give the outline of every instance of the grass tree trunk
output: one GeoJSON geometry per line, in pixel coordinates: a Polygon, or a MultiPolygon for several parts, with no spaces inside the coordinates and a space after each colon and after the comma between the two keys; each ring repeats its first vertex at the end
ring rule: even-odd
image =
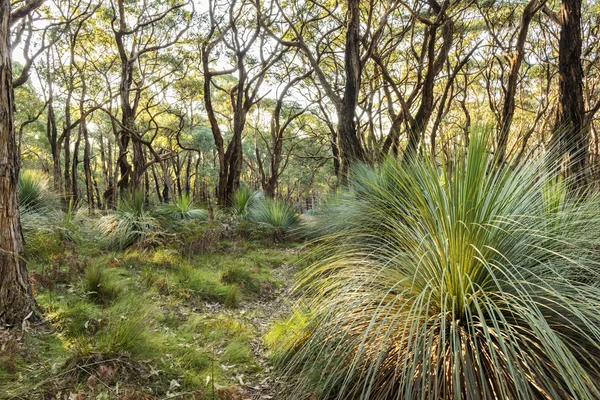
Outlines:
{"type": "Polygon", "coordinates": [[[586,126],[583,93],[583,72],[581,56],[582,52],[581,17],[582,0],[563,0],[561,11],[561,29],[559,45],[559,68],[558,72],[559,86],[558,125],[555,130],[555,141],[561,156],[568,158],[568,166],[565,172],[568,176],[573,177],[576,186],[581,187],[586,184],[586,171],[589,141],[589,127],[586,126]]]}
{"type": "Polygon", "coordinates": [[[18,325],[35,309],[36,305],[28,278],[26,264],[24,260],[24,241],[20,223],[17,189],[18,185],[19,161],[14,128],[13,99],[9,24],[11,7],[10,0],[0,0],[0,324],[18,325]]]}

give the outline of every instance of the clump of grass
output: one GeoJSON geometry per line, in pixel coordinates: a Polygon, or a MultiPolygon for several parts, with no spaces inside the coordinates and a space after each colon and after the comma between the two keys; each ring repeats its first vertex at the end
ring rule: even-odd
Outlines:
{"type": "Polygon", "coordinates": [[[259,368],[255,361],[251,350],[248,344],[243,342],[233,341],[229,344],[228,344],[223,353],[220,357],[220,361],[225,362],[223,363],[233,364],[238,366],[242,366],[245,371],[251,371],[256,372],[259,368]]]}
{"type": "Polygon", "coordinates": [[[311,317],[308,310],[297,306],[292,311],[291,315],[282,320],[276,321],[268,332],[264,336],[264,341],[271,350],[271,354],[276,362],[282,355],[282,349],[284,349],[289,353],[294,353],[299,350],[309,337],[306,331],[308,323],[311,317]]]}
{"type": "Polygon", "coordinates": [[[283,369],[294,381],[291,399],[310,392],[323,399],[511,398],[515,399],[600,398],[600,290],[598,286],[598,258],[590,249],[597,248],[600,223],[600,198],[591,192],[585,199],[563,198],[561,207],[548,214],[548,195],[544,188],[557,177],[546,171],[544,158],[512,163],[499,168],[487,151],[488,143],[484,136],[473,135],[467,152],[458,153],[451,166],[439,168],[431,159],[388,160],[376,170],[365,168],[357,170],[348,191],[321,218],[334,229],[322,239],[317,261],[308,269],[300,284],[303,302],[309,306],[311,317],[304,328],[287,345],[282,357],[283,369]]]}
{"type": "Polygon", "coordinates": [[[128,199],[121,200],[117,207],[117,211],[104,216],[100,219],[100,230],[109,239],[109,246],[118,249],[125,249],[135,244],[143,246],[162,234],[158,221],[147,209],[145,195],[141,192],[133,192],[128,199]]]}
{"type": "Polygon", "coordinates": [[[248,341],[255,334],[249,325],[245,324],[229,312],[226,312],[213,315],[194,315],[188,319],[182,327],[182,331],[190,334],[199,335],[209,341],[216,346],[223,346],[232,340],[242,341],[240,342],[248,341]]]}
{"type": "Polygon", "coordinates": [[[242,297],[242,293],[238,286],[236,285],[231,285],[229,288],[227,295],[224,302],[225,307],[229,309],[236,308],[239,306],[242,297]]]}
{"type": "Polygon", "coordinates": [[[215,301],[223,303],[227,297],[229,290],[227,286],[220,283],[218,276],[214,271],[198,268],[193,268],[187,265],[183,265],[179,270],[176,275],[179,291],[184,294],[188,294],[199,300],[215,301]]]}
{"type": "Polygon", "coordinates": [[[121,288],[116,280],[111,275],[109,271],[102,267],[98,266],[91,266],[86,269],[84,280],[84,289],[88,297],[97,303],[106,305],[117,299],[117,298],[121,292],[121,288]]]}
{"type": "Polygon", "coordinates": [[[168,222],[176,222],[193,220],[208,221],[209,215],[206,210],[195,208],[193,201],[189,195],[184,194],[173,199],[171,203],[161,205],[159,211],[160,214],[163,219],[168,222]]]}
{"type": "Polygon", "coordinates": [[[259,291],[259,286],[256,281],[254,274],[248,270],[241,267],[237,265],[230,265],[221,275],[221,282],[228,285],[235,284],[239,285],[252,291],[259,291]]]}
{"type": "Polygon", "coordinates": [[[153,312],[147,302],[131,297],[120,301],[110,308],[105,318],[107,319],[106,326],[98,332],[95,338],[94,348],[98,351],[108,356],[113,356],[121,353],[126,352],[136,357],[151,358],[156,355],[156,350],[149,339],[152,334],[155,321],[152,317],[153,312]]]}
{"type": "Polygon", "coordinates": [[[274,232],[276,239],[283,240],[286,233],[297,227],[299,220],[295,210],[286,202],[282,200],[265,199],[255,203],[252,207],[249,215],[251,221],[259,225],[270,229],[274,232]]]}

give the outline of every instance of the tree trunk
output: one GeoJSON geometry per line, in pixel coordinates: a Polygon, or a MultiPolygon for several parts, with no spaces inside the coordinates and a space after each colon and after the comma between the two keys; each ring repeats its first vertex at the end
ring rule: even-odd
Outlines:
{"type": "Polygon", "coordinates": [[[61,147],[58,141],[58,135],[53,103],[53,93],[52,84],[49,80],[49,95],[48,100],[47,123],[46,132],[48,140],[50,144],[53,161],[53,187],[56,193],[61,193],[62,189],[62,180],[60,160],[60,155],[61,147]]]}
{"type": "Polygon", "coordinates": [[[74,203],[78,203],[80,196],[79,197],[78,179],[79,151],[82,135],[82,131],[83,127],[81,123],[78,130],[77,137],[74,147],[73,154],[73,160],[71,168],[71,182],[72,186],[71,191],[71,195],[74,203]]]}
{"type": "Polygon", "coordinates": [[[14,119],[10,40],[10,0],[0,0],[0,324],[19,326],[31,312],[35,319],[36,304],[28,278],[26,264],[24,260],[24,241],[20,221],[17,190],[18,186],[19,162],[14,126],[14,119]]]}
{"type": "Polygon", "coordinates": [[[70,139],[71,141],[71,121],[70,104],[72,95],[71,93],[71,89],[69,89],[65,105],[65,122],[66,128],[62,135],[63,136],[64,154],[64,195],[65,203],[68,204],[72,197],[71,166],[70,139]]]}
{"type": "Polygon", "coordinates": [[[524,58],[524,48],[530,24],[535,14],[545,2],[544,0],[541,3],[537,0],[530,0],[524,9],[515,50],[510,62],[510,68],[507,85],[504,95],[503,107],[498,130],[497,146],[496,151],[498,160],[502,163],[505,159],[509,133],[512,123],[515,111],[515,100],[520,68],[524,58]]]}
{"type": "Polygon", "coordinates": [[[365,161],[365,155],[357,131],[355,121],[361,82],[362,67],[360,53],[360,0],[348,0],[348,28],[346,34],[345,63],[346,76],[344,94],[342,101],[341,106],[338,110],[338,121],[337,133],[342,159],[342,180],[351,166],[355,161],[365,161]]]}
{"type": "Polygon", "coordinates": [[[84,136],[84,168],[86,188],[87,200],[90,210],[94,209],[94,193],[92,177],[91,166],[91,151],[87,126],[85,121],[82,121],[81,123],[84,136]]]}
{"type": "Polygon", "coordinates": [[[573,178],[574,189],[583,187],[587,183],[586,174],[589,140],[589,126],[586,126],[583,93],[583,72],[581,56],[582,52],[581,17],[581,10],[582,4],[581,0],[563,0],[561,11],[561,29],[559,47],[559,68],[558,72],[559,89],[558,125],[555,129],[554,142],[561,158],[567,157],[566,175],[573,178]]]}

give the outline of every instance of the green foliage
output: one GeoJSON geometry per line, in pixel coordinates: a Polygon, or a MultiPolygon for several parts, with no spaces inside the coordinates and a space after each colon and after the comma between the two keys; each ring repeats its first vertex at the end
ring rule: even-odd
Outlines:
{"type": "Polygon", "coordinates": [[[56,196],[49,190],[47,181],[31,171],[22,171],[19,176],[18,187],[19,206],[22,212],[34,212],[42,214],[49,212],[52,208],[56,208],[58,206],[56,196]]]}
{"type": "Polygon", "coordinates": [[[233,214],[235,215],[244,217],[247,216],[250,210],[253,206],[260,198],[263,194],[259,191],[254,191],[246,185],[241,185],[233,194],[231,200],[231,209],[233,214]]]}
{"type": "Polygon", "coordinates": [[[153,352],[151,343],[149,341],[154,322],[151,316],[152,311],[148,305],[140,299],[129,298],[115,304],[109,311],[107,318],[108,322],[98,333],[95,346],[98,350],[107,355],[116,355],[122,352],[127,352],[144,356],[150,356],[153,352]]]}
{"type": "Polygon", "coordinates": [[[310,319],[309,309],[296,306],[292,311],[292,314],[285,319],[276,322],[267,333],[264,337],[265,342],[271,350],[274,361],[280,361],[280,356],[285,356],[284,352],[291,353],[296,353],[310,336],[307,332],[307,326],[310,319]]]}
{"type": "Polygon", "coordinates": [[[127,199],[121,200],[118,205],[116,212],[106,215],[101,218],[99,223],[100,231],[108,238],[109,246],[118,249],[125,249],[135,244],[144,245],[162,235],[161,229],[157,219],[153,217],[146,207],[146,199],[142,192],[135,192],[127,199]]]}
{"type": "Polygon", "coordinates": [[[230,265],[221,275],[221,281],[225,284],[236,284],[255,292],[259,290],[260,288],[255,276],[256,274],[247,269],[245,269],[237,265],[230,265]]]}
{"type": "Polygon", "coordinates": [[[177,280],[179,291],[183,294],[187,294],[201,300],[216,301],[224,303],[229,293],[229,288],[219,282],[218,275],[213,271],[205,269],[195,268],[184,264],[177,273],[177,280]]]}
{"type": "Polygon", "coordinates": [[[231,285],[228,290],[227,295],[224,302],[224,306],[229,309],[236,308],[239,306],[242,297],[242,293],[238,286],[236,285],[231,285]]]}
{"type": "Polygon", "coordinates": [[[116,299],[121,291],[121,288],[110,272],[105,267],[97,266],[92,266],[87,268],[84,278],[84,289],[88,297],[97,303],[107,305],[116,299]]]}
{"type": "Polygon", "coordinates": [[[170,203],[161,205],[159,212],[162,218],[168,222],[174,222],[192,220],[208,221],[209,217],[208,212],[205,210],[195,208],[192,199],[187,195],[183,194],[182,196],[177,197],[170,203]]]}
{"type": "Polygon", "coordinates": [[[265,199],[254,203],[250,211],[250,220],[259,225],[272,229],[275,233],[277,239],[283,239],[283,236],[298,225],[299,219],[294,209],[286,202],[282,200],[265,199]]]}
{"type": "Polygon", "coordinates": [[[333,228],[317,248],[318,261],[308,269],[299,287],[312,316],[280,356],[287,374],[296,378],[291,399],[311,392],[323,399],[509,398],[514,399],[551,398],[596,398],[600,397],[600,295],[597,257],[591,249],[597,248],[600,219],[600,197],[591,193],[586,199],[563,198],[561,209],[548,214],[548,184],[556,178],[544,171],[544,159],[497,168],[487,151],[488,144],[484,137],[473,135],[468,151],[458,155],[448,168],[438,168],[431,159],[387,160],[376,171],[365,167],[357,170],[349,190],[328,207],[329,215],[322,216],[324,224],[333,228]]]}

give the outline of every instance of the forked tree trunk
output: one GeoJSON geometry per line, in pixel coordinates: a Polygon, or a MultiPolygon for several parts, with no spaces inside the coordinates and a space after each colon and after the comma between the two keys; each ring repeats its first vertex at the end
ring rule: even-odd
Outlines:
{"type": "Polygon", "coordinates": [[[20,223],[17,189],[18,185],[19,162],[14,127],[12,75],[11,67],[9,22],[10,14],[10,0],[0,0],[0,324],[19,325],[32,311],[36,310],[36,305],[28,278],[26,264],[24,260],[24,241],[20,223]]]}

